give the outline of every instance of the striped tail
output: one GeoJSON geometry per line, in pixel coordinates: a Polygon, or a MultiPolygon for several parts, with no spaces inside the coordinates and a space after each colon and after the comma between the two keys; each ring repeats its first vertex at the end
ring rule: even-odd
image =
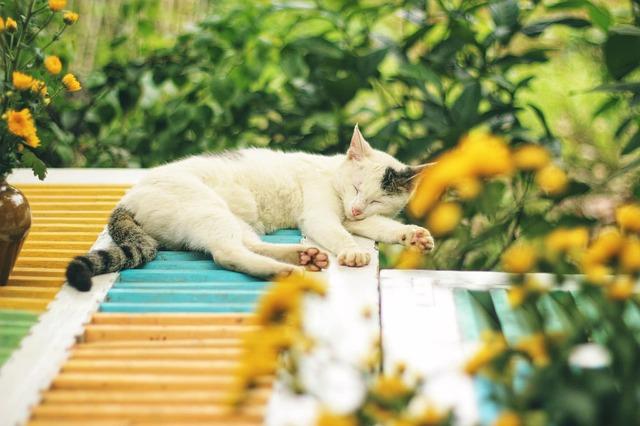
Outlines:
{"type": "Polygon", "coordinates": [[[157,255],[158,242],[144,231],[140,225],[135,221],[133,215],[123,207],[117,207],[111,214],[108,226],[109,233],[115,243],[105,250],[92,251],[82,256],[75,257],[67,267],[66,276],[70,285],[80,291],[89,291],[91,287],[91,280],[93,276],[135,267],[152,260],[157,255]]]}

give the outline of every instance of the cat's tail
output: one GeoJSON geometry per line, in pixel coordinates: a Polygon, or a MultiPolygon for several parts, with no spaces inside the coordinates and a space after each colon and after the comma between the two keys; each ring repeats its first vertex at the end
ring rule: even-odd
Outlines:
{"type": "Polygon", "coordinates": [[[132,213],[123,207],[117,207],[111,214],[108,226],[108,231],[115,244],[111,244],[106,250],[99,250],[90,252],[82,256],[75,257],[69,264],[66,271],[66,276],[70,285],[80,291],[89,291],[91,287],[91,278],[96,275],[118,271],[123,269],[136,267],[153,259],[157,255],[158,242],[143,230],[141,226],[135,221],[132,213]]]}

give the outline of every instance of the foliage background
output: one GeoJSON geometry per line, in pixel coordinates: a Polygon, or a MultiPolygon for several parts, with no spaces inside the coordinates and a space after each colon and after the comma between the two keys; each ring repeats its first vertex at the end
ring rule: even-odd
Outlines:
{"type": "MultiPolygon", "coordinates": [[[[624,57],[632,61],[640,50],[637,1],[431,0],[358,1],[324,0],[298,2],[173,0],[116,0],[106,3],[87,0],[75,0],[68,6],[80,12],[82,18],[56,50],[79,74],[88,90],[52,112],[52,125],[43,139],[46,160],[54,166],[147,167],[203,151],[255,145],[329,153],[344,151],[354,122],[358,122],[373,145],[409,162],[426,161],[452,145],[468,130],[481,125],[506,136],[516,145],[527,140],[550,148],[573,179],[570,190],[562,200],[528,190],[526,176],[512,184],[493,181],[476,201],[465,206],[465,219],[452,235],[439,241],[439,248],[424,266],[459,269],[494,269],[502,251],[517,238],[544,232],[549,225],[583,223],[611,216],[612,204],[632,193],[637,174],[639,135],[637,70],[625,71],[624,57]],[[636,31],[617,33],[619,26],[635,24],[636,31]]],[[[385,260],[393,264],[394,250],[384,250],[385,260]]]]}

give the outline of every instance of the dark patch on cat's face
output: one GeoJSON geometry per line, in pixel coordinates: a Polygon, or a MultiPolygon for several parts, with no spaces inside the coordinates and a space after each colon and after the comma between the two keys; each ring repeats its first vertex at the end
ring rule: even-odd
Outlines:
{"type": "Polygon", "coordinates": [[[408,167],[400,171],[398,171],[390,167],[387,167],[381,181],[381,186],[384,191],[389,194],[398,194],[409,191],[411,187],[411,181],[415,174],[415,172],[408,167]]]}

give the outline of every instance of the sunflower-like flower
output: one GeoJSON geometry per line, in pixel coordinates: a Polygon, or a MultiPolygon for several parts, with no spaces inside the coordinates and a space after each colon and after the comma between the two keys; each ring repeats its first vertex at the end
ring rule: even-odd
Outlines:
{"type": "Polygon", "coordinates": [[[63,18],[64,23],[68,25],[73,25],[79,18],[79,17],[78,13],[68,11],[64,13],[63,18]]]}
{"type": "Polygon", "coordinates": [[[5,23],[5,27],[6,31],[10,32],[14,32],[17,31],[18,26],[16,21],[13,19],[9,17],[7,17],[5,23]]]}
{"type": "Polygon", "coordinates": [[[29,109],[26,108],[20,111],[10,110],[7,113],[7,120],[8,128],[11,133],[24,139],[27,144],[35,149],[40,144],[40,140],[37,135],[36,130],[35,123],[29,109]]]}
{"type": "Polygon", "coordinates": [[[56,75],[60,73],[62,69],[62,64],[59,58],[60,57],[55,56],[51,55],[53,56],[47,56],[44,61],[44,65],[48,72],[54,75],[56,75]]]}
{"type": "Polygon", "coordinates": [[[49,7],[53,12],[59,11],[65,8],[67,3],[67,0],[49,0],[48,5],[49,3],[49,7]]]}
{"type": "Polygon", "coordinates": [[[27,90],[31,88],[35,81],[34,78],[24,73],[18,71],[14,71],[12,75],[12,82],[15,89],[20,90],[27,90]]]}
{"type": "Polygon", "coordinates": [[[74,75],[70,73],[67,73],[62,79],[62,81],[65,86],[69,92],[74,92],[78,91],[82,89],[82,86],[74,75]]]}

